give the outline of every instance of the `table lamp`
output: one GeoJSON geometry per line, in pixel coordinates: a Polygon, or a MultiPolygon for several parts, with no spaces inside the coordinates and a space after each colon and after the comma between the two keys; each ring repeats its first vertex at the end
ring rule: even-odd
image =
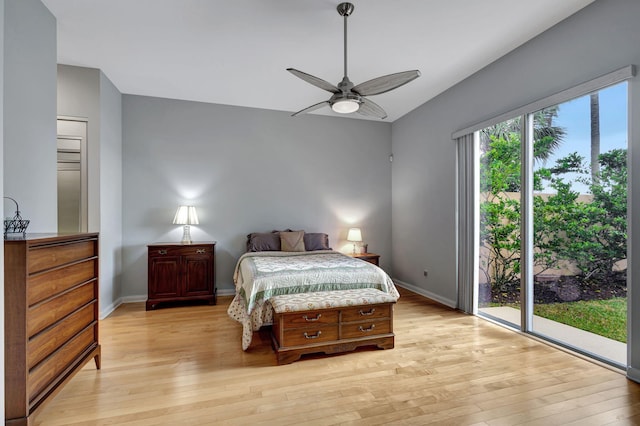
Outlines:
{"type": "Polygon", "coordinates": [[[199,223],[195,207],[193,206],[184,206],[179,206],[174,218],[173,224],[179,224],[184,225],[184,230],[182,240],[182,244],[191,244],[192,242],[190,232],[190,225],[199,223]]]}
{"type": "Polygon", "coordinates": [[[362,240],[362,236],[360,228],[350,228],[348,232],[347,239],[349,241],[353,242],[353,253],[355,256],[356,252],[356,242],[361,242],[362,240]]]}

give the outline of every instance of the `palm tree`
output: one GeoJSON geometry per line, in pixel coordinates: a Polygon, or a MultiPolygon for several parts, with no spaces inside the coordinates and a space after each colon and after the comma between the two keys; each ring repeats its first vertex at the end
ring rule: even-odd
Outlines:
{"type": "MultiPolygon", "coordinates": [[[[553,123],[558,114],[558,106],[548,107],[534,113],[534,158],[539,161],[544,161],[548,159],[564,140],[566,133],[563,127],[554,126],[553,123]]],[[[481,131],[480,146],[483,153],[488,149],[491,136],[507,139],[511,133],[521,133],[521,117],[516,117],[486,128],[481,131]]]]}
{"type": "Polygon", "coordinates": [[[599,162],[600,148],[600,134],[599,111],[599,94],[597,92],[590,95],[590,107],[591,141],[591,175],[593,183],[597,183],[600,170],[599,162]]]}

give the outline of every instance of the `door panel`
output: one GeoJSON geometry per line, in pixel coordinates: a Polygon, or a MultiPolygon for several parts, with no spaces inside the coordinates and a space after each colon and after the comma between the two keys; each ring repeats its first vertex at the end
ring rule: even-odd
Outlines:
{"type": "Polygon", "coordinates": [[[210,256],[185,256],[185,268],[184,295],[187,296],[204,295],[211,294],[212,281],[212,273],[210,256]]]}

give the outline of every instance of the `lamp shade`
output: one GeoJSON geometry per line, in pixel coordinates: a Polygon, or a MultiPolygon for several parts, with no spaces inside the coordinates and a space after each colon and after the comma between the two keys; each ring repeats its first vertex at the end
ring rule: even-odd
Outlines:
{"type": "Polygon", "coordinates": [[[173,220],[173,224],[179,224],[186,225],[199,224],[199,223],[195,207],[193,206],[180,206],[177,211],[173,220]]]}
{"type": "Polygon", "coordinates": [[[362,240],[362,236],[360,228],[350,228],[348,232],[347,239],[349,241],[357,242],[361,242],[362,240]]]}

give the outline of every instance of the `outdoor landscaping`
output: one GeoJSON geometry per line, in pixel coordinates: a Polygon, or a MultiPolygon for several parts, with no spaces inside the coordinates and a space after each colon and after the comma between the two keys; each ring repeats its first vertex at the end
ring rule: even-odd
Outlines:
{"type": "MultiPolygon", "coordinates": [[[[533,175],[534,205],[533,213],[534,231],[534,314],[626,343],[627,161],[627,149],[614,149],[601,153],[592,146],[590,162],[576,151],[556,160],[548,167],[545,162],[565,139],[564,129],[553,125],[559,110],[556,106],[537,113],[534,122],[534,155],[536,162],[533,175]]],[[[485,129],[481,137],[480,192],[480,306],[520,306],[520,232],[521,148],[519,118],[485,129]]]]}

